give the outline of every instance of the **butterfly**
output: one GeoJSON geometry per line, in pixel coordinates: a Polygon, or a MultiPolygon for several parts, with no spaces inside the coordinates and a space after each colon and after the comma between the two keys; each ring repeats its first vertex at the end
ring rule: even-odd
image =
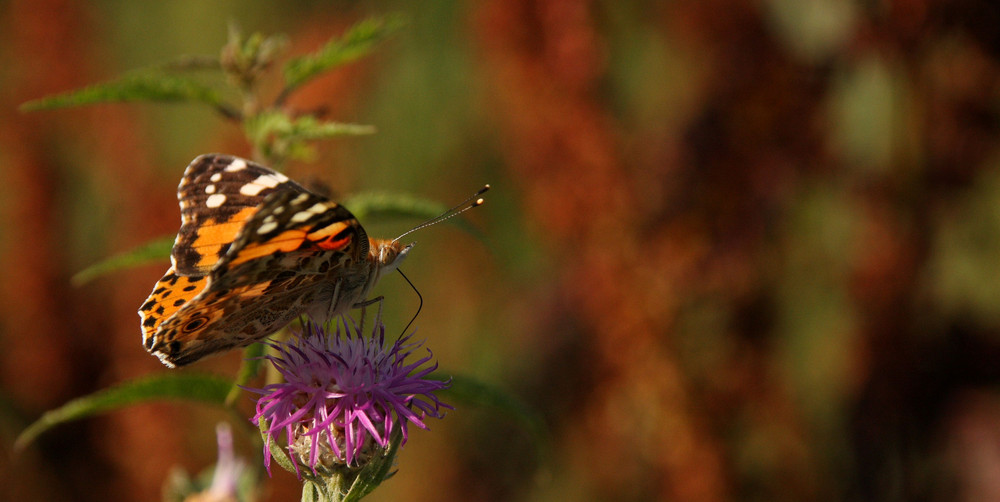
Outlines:
{"type": "Polygon", "coordinates": [[[182,223],[171,252],[171,266],[139,309],[144,347],[169,367],[183,366],[215,353],[247,345],[271,334],[303,315],[323,322],[360,305],[380,278],[396,269],[412,247],[393,240],[369,238],[357,219],[346,208],[297,184],[284,175],[254,162],[228,155],[208,154],[195,158],[185,170],[178,189],[182,223]]]}

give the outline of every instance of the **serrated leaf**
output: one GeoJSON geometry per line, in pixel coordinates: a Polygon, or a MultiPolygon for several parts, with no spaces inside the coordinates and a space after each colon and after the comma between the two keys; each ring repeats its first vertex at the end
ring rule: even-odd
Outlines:
{"type": "Polygon", "coordinates": [[[347,135],[362,135],[376,133],[375,127],[368,125],[317,120],[314,116],[303,116],[293,119],[281,112],[269,112],[260,114],[245,121],[244,126],[245,133],[257,150],[274,166],[289,158],[309,161],[313,151],[307,142],[347,135]]]}
{"type": "Polygon", "coordinates": [[[311,116],[304,116],[294,119],[281,112],[263,113],[246,121],[245,128],[248,136],[254,144],[260,145],[276,139],[285,141],[298,140],[324,139],[336,136],[373,134],[376,132],[373,126],[360,124],[325,121],[321,121],[311,116]]]}
{"type": "Polygon", "coordinates": [[[284,67],[284,74],[286,82],[286,91],[297,87],[320,74],[336,67],[355,60],[369,53],[377,43],[385,39],[404,24],[403,18],[399,16],[392,16],[385,19],[373,18],[361,21],[346,31],[341,37],[330,40],[321,48],[313,53],[290,60],[284,67]]]}
{"type": "Polygon", "coordinates": [[[33,111],[114,102],[141,101],[166,102],[200,102],[221,109],[227,108],[221,94],[215,89],[188,78],[168,75],[159,75],[144,74],[127,76],[117,80],[89,86],[81,89],[43,98],[25,103],[19,108],[23,111],[33,111]]]}
{"type": "Polygon", "coordinates": [[[326,139],[338,136],[349,135],[367,135],[374,134],[376,130],[375,126],[361,124],[326,121],[320,121],[311,116],[304,116],[292,122],[292,126],[285,134],[287,138],[294,139],[309,140],[326,139]]]}
{"type": "MultiPolygon", "coordinates": [[[[342,203],[347,208],[360,220],[368,218],[377,219],[412,218],[423,220],[428,220],[442,215],[449,207],[441,203],[428,199],[407,194],[376,192],[365,192],[350,197],[342,203]]],[[[486,239],[480,230],[464,219],[455,217],[446,220],[481,240],[486,239]]]]}
{"type": "Polygon", "coordinates": [[[74,275],[71,280],[74,285],[79,286],[101,276],[121,269],[134,267],[158,261],[167,259],[170,255],[174,240],[174,236],[164,236],[104,260],[88,267],[74,275]]]}
{"type": "MultiPolygon", "coordinates": [[[[460,403],[472,406],[488,408],[494,410],[510,417],[520,424],[533,438],[539,446],[539,451],[542,452],[542,446],[548,442],[548,437],[544,423],[539,413],[519,398],[499,387],[466,375],[451,375],[451,387],[436,392],[437,396],[451,403],[460,403]]],[[[435,374],[431,378],[440,378],[440,374],[435,374]]]]}
{"type": "Polygon", "coordinates": [[[150,66],[150,69],[158,70],[177,71],[185,71],[189,72],[194,71],[215,70],[217,71],[222,69],[220,60],[218,56],[200,55],[183,55],[174,59],[150,66]]]}
{"type": "Polygon", "coordinates": [[[215,376],[190,374],[184,374],[162,374],[132,381],[73,400],[56,409],[48,411],[21,433],[15,442],[15,449],[22,449],[42,433],[59,424],[149,401],[168,399],[185,399],[222,405],[231,386],[229,381],[215,376]]]}

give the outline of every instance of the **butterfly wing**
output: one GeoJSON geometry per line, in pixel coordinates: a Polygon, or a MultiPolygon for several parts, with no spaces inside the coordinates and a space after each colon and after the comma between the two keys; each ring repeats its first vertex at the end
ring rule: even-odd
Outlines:
{"type": "Polygon", "coordinates": [[[151,294],[140,308],[139,312],[143,334],[143,343],[147,350],[151,349],[155,338],[153,335],[158,331],[160,325],[176,313],[183,306],[204,290],[207,282],[207,276],[184,276],[178,275],[172,266],[163,277],[156,284],[151,294]]]}
{"type": "Polygon", "coordinates": [[[366,234],[352,214],[341,206],[323,197],[307,192],[280,191],[269,196],[244,225],[232,244],[211,270],[205,288],[160,326],[150,350],[169,366],[188,364],[207,355],[251,343],[273,333],[304,313],[324,318],[345,311],[367,293],[371,268],[367,260],[369,242],[366,234]]]}
{"type": "Polygon", "coordinates": [[[178,188],[178,197],[181,210],[182,223],[171,254],[172,266],[158,282],[139,310],[144,347],[151,350],[155,344],[160,326],[206,288],[210,271],[229,248],[247,222],[270,195],[281,192],[302,193],[305,189],[281,174],[258,164],[236,157],[218,154],[208,154],[197,157],[187,166],[178,188]]]}
{"type": "Polygon", "coordinates": [[[282,174],[260,165],[237,157],[218,154],[208,154],[197,157],[189,164],[178,187],[178,196],[181,212],[182,223],[173,247],[171,258],[176,273],[180,275],[206,275],[226,253],[243,226],[271,194],[281,192],[304,193],[305,189],[282,174]]]}

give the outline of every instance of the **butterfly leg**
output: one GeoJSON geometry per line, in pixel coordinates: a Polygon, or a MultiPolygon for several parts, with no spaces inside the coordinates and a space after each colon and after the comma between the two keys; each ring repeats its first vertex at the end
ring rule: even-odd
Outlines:
{"type": "Polygon", "coordinates": [[[356,304],[352,307],[361,309],[361,322],[359,332],[364,333],[364,324],[366,316],[366,307],[376,303],[378,304],[378,308],[375,320],[380,320],[382,317],[382,312],[384,296],[379,296],[356,304]]]}

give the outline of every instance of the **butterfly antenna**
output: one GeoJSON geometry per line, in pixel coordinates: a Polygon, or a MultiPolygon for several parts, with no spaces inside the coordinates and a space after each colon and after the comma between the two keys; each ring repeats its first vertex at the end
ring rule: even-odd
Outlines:
{"type": "Polygon", "coordinates": [[[484,187],[462,202],[444,212],[440,215],[430,219],[408,230],[394,239],[391,243],[395,243],[407,235],[416,231],[441,222],[461,214],[468,210],[481,205],[485,202],[480,196],[490,189],[490,185],[486,184],[484,187]]]}
{"type": "Polygon", "coordinates": [[[422,296],[418,290],[415,286],[402,271],[401,269],[397,268],[397,270],[404,279],[411,287],[417,295],[419,300],[418,307],[414,315],[406,326],[402,331],[401,336],[405,335],[410,327],[413,323],[419,314],[422,308],[423,302],[422,296]]]}

